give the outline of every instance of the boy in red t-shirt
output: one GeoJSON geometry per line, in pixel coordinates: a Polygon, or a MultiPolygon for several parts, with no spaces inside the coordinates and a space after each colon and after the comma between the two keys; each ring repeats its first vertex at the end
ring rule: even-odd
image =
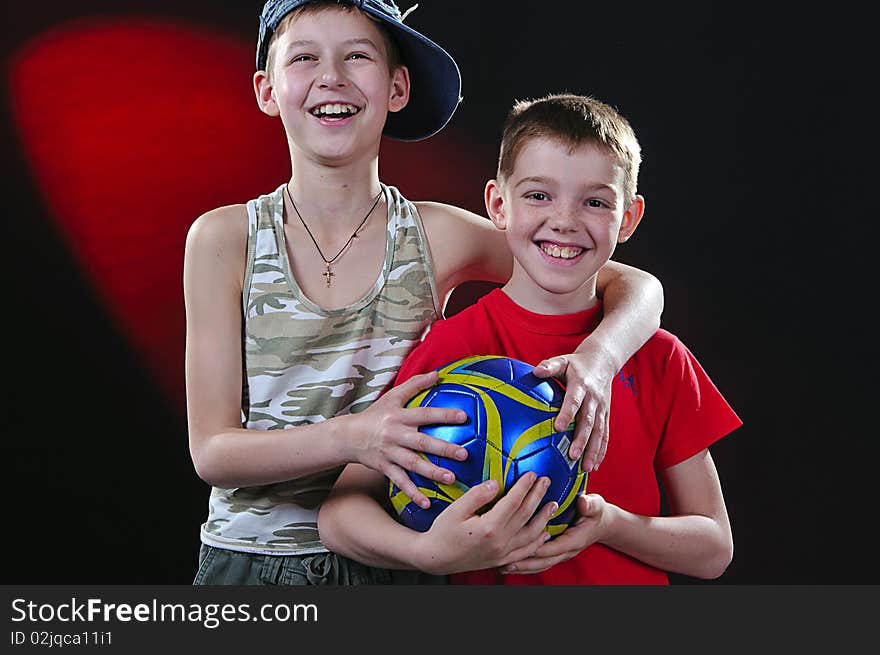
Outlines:
{"type": "MultiPolygon", "coordinates": [[[[548,542],[542,528],[554,505],[527,516],[514,500],[478,516],[479,502],[492,499],[491,490],[480,484],[450,506],[426,533],[417,533],[397,523],[377,502],[387,485],[374,472],[349,466],[322,511],[318,526],[328,547],[370,564],[454,574],[451,581],[466,584],[668,584],[668,571],[706,579],[721,576],[732,559],[732,536],[719,479],[707,447],[742,424],[688,349],[672,334],[660,329],[621,369],[613,387],[610,414],[612,439],[600,470],[591,473],[585,494],[577,499],[579,518],[562,535],[548,542]],[[502,529],[543,532],[496,562],[494,540],[502,529]],[[470,513],[476,537],[467,543],[450,543],[446,512],[470,513]],[[671,511],[661,517],[659,478],[671,511]]],[[[515,260],[511,281],[452,318],[437,323],[401,367],[396,383],[468,355],[504,355],[533,363],[570,350],[595,328],[603,313],[596,291],[596,274],[616,248],[633,234],[643,215],[645,202],[636,192],[641,149],[629,123],[611,107],[590,97],[554,95],[516,104],[505,125],[497,178],[486,185],[486,209],[498,229],[504,231],[515,260]]],[[[540,481],[531,489],[514,489],[528,500],[543,490],[540,481]]]]}

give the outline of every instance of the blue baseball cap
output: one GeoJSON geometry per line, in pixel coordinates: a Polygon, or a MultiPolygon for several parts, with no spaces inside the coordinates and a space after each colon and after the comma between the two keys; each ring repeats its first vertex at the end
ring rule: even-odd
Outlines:
{"type": "MultiPolygon", "coordinates": [[[[402,61],[410,71],[411,94],[407,106],[399,112],[389,113],[383,132],[386,136],[403,141],[416,141],[430,137],[445,127],[456,110],[461,99],[461,75],[455,60],[439,45],[403,23],[403,16],[393,0],[337,0],[341,4],[349,4],[382,21],[398,46],[402,61]]],[[[290,11],[315,0],[269,0],[264,6],[259,21],[256,61],[257,70],[265,70],[269,43],[279,23],[290,11]]]]}

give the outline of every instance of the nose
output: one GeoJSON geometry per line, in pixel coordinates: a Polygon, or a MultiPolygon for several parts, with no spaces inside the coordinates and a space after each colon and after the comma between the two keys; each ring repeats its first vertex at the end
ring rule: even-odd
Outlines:
{"type": "Polygon", "coordinates": [[[553,211],[547,219],[547,224],[549,228],[556,232],[563,233],[568,233],[578,231],[579,223],[576,216],[576,209],[569,207],[559,207],[557,211],[553,211]]]}
{"type": "Polygon", "coordinates": [[[320,88],[337,88],[345,86],[345,77],[338,63],[332,60],[329,60],[324,62],[319,73],[318,81],[320,88]]]}

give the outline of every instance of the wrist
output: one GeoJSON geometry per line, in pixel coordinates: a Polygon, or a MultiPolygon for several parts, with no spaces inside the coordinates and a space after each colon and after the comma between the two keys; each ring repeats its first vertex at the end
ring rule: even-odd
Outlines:
{"type": "Polygon", "coordinates": [[[358,450],[355,445],[355,437],[357,429],[357,416],[349,414],[328,419],[328,423],[332,425],[329,436],[332,441],[334,447],[342,456],[344,463],[359,463],[358,450]]]}
{"type": "Polygon", "coordinates": [[[437,554],[433,550],[429,531],[424,533],[413,531],[413,538],[406,540],[409,546],[409,551],[407,554],[407,558],[414,568],[425,573],[433,575],[446,575],[446,571],[440,570],[442,565],[438,560],[437,554]]]}
{"type": "Polygon", "coordinates": [[[616,505],[606,501],[604,510],[600,519],[599,534],[599,538],[595,541],[609,547],[613,547],[617,543],[621,527],[625,522],[627,512],[616,505]]]}
{"type": "Polygon", "coordinates": [[[584,340],[575,352],[588,358],[591,366],[596,370],[602,371],[607,379],[613,379],[621,369],[625,361],[617,351],[603,340],[599,335],[594,332],[584,340]]]}

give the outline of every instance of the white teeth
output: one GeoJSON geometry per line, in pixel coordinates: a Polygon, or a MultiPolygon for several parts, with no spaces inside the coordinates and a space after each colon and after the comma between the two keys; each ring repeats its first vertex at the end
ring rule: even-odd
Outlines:
{"type": "Polygon", "coordinates": [[[569,246],[565,246],[561,247],[555,244],[544,242],[539,245],[543,252],[552,257],[564,259],[571,259],[579,255],[584,249],[579,247],[569,246]]]}
{"type": "Polygon", "coordinates": [[[333,103],[319,106],[313,109],[312,113],[317,116],[326,115],[336,115],[343,114],[352,115],[358,112],[358,108],[353,105],[345,103],[333,103]]]}

